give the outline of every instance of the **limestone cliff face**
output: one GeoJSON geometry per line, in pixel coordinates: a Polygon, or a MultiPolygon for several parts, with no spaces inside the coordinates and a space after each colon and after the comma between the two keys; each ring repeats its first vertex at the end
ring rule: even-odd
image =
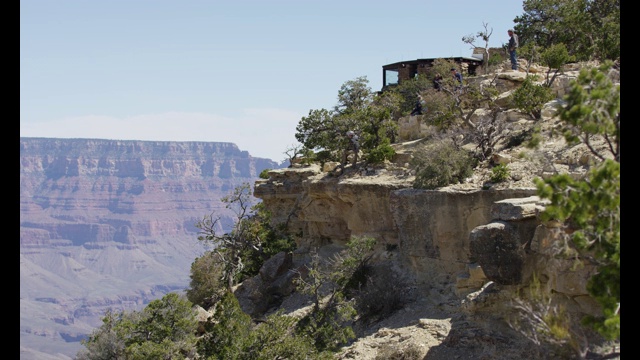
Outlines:
{"type": "MultiPolygon", "coordinates": [[[[269,179],[256,181],[254,196],[261,199],[272,214],[273,224],[286,223],[292,233],[298,236],[298,249],[294,256],[294,267],[299,266],[310,252],[330,254],[342,248],[351,237],[369,236],[377,240],[378,248],[374,259],[392,262],[427,295],[432,288],[449,291],[464,305],[458,310],[466,312],[482,303],[483,307],[493,308],[495,315],[504,316],[504,299],[529,286],[534,276],[542,282],[542,287],[573,312],[599,314],[598,306],[585,289],[587,280],[595,269],[588,260],[580,270],[572,268],[572,260],[558,258],[559,237],[556,229],[540,220],[537,215],[545,206],[536,197],[535,177],[542,178],[557,173],[565,173],[577,179],[583,177],[591,164],[597,163],[589,149],[581,145],[569,147],[557,133],[559,101],[555,100],[544,105],[541,120],[533,120],[529,116],[511,108],[497,115],[514,135],[540,125],[546,141],[540,149],[529,149],[523,146],[501,146],[489,162],[509,165],[511,179],[500,186],[491,185],[489,167],[479,166],[465,183],[433,190],[413,189],[414,174],[408,167],[415,151],[428,142],[432,130],[421,116],[407,116],[398,120],[400,143],[393,144],[396,154],[391,163],[377,167],[362,165],[339,174],[327,164],[272,170],[269,179]],[[473,301],[481,292],[502,292],[504,298],[493,303],[485,298],[480,302],[473,301]]],[[[510,94],[529,74],[524,72],[505,71],[486,77],[481,76],[468,80],[480,83],[497,80],[497,88],[502,92],[495,103],[507,104],[510,94]]],[[[572,80],[578,76],[579,66],[567,68],[556,80],[552,89],[559,99],[568,91],[572,80]]],[[[531,73],[544,73],[543,68],[531,67],[531,73]]],[[[488,116],[482,110],[473,116],[488,116]]],[[[619,81],[619,75],[614,72],[610,76],[619,81]]],[[[599,142],[591,145],[597,148],[604,145],[599,142]]]]}
{"type": "MultiPolygon", "coordinates": [[[[343,176],[335,176],[316,165],[270,171],[270,180],[258,180],[253,195],[260,198],[271,212],[273,223],[287,223],[292,233],[298,235],[298,249],[295,253],[293,267],[300,267],[312,250],[329,255],[341,249],[351,237],[375,237],[378,246],[374,261],[392,261],[425,297],[434,287],[454,294],[462,304],[459,312],[478,311],[474,301],[488,284],[493,284],[488,291],[496,294],[496,286],[502,294],[494,303],[484,297],[480,307],[489,308],[498,317],[506,315],[505,302],[514,292],[527,287],[534,275],[543,278],[544,285],[569,311],[584,314],[599,314],[597,303],[587,294],[586,281],[593,272],[593,266],[588,264],[581,270],[571,269],[572,261],[559,259],[553,250],[555,241],[553,230],[536,217],[545,205],[537,198],[535,187],[508,187],[500,189],[467,189],[445,188],[434,190],[412,189],[411,177],[384,174],[385,170],[362,169],[343,176]]],[[[260,289],[241,289],[238,293],[247,312],[255,311],[261,305],[241,298],[244,293],[257,293],[260,289]]]]}
{"type": "MultiPolygon", "coordinates": [[[[414,153],[435,138],[428,118],[409,116],[398,119],[398,143],[392,144],[397,153],[390,163],[374,165],[363,163],[337,171],[334,164],[299,166],[269,171],[269,179],[256,181],[254,193],[271,213],[273,225],[285,223],[299,246],[289,259],[284,256],[271,258],[258,275],[242,283],[235,292],[245,312],[260,318],[268,308],[279,306],[276,300],[285,298],[280,307],[297,315],[300,311],[290,284],[292,274],[304,275],[311,256],[330,257],[341,251],[352,237],[374,237],[378,243],[369,264],[391,274],[378,288],[389,289],[414,300],[416,305],[361,331],[363,335],[341,353],[340,359],[373,359],[377,350],[388,343],[398,348],[402,338],[421,347],[438,335],[432,332],[424,337],[415,336],[421,328],[440,327],[439,323],[417,314],[424,309],[437,313],[437,319],[453,319],[450,333],[442,343],[443,355],[430,351],[424,358],[490,358],[521,359],[530,355],[528,349],[516,354],[510,350],[531,342],[506,325],[508,321],[520,315],[513,303],[528,296],[545,295],[554,305],[559,305],[576,321],[587,315],[602,315],[601,307],[587,291],[587,283],[598,267],[592,255],[577,251],[571,259],[562,253],[572,246],[566,242],[567,230],[552,222],[544,222],[539,215],[547,204],[536,196],[535,179],[562,173],[577,179],[583,178],[591,166],[600,162],[585,145],[568,145],[557,131],[560,121],[558,114],[563,105],[562,97],[578,74],[579,66],[570,66],[555,80],[552,90],[558,98],[542,106],[542,119],[535,119],[509,106],[511,92],[528,76],[529,72],[505,71],[486,77],[480,76],[468,80],[482,84],[497,81],[497,87],[502,93],[494,101],[507,109],[495,118],[507,125],[509,137],[540,126],[543,143],[539,148],[503,144],[462,183],[432,190],[413,189],[415,174],[409,167],[414,153]],[[508,165],[510,176],[499,184],[492,180],[491,169],[496,164],[508,165]],[[448,356],[447,351],[466,347],[471,349],[467,355],[448,356]],[[477,331],[483,327],[493,333],[486,337],[477,331]],[[579,257],[582,266],[575,267],[579,257]]],[[[606,142],[593,139],[592,149],[606,150],[606,142]]],[[[474,121],[490,115],[488,111],[473,112],[474,121]]],[[[532,67],[531,73],[545,73],[545,69],[532,67]]],[[[609,76],[619,81],[619,73],[613,72],[609,76]]]]}
{"type": "Polygon", "coordinates": [[[445,276],[453,280],[458,273],[465,271],[470,259],[470,232],[476,227],[490,222],[492,205],[497,201],[512,198],[528,197],[536,193],[534,188],[462,191],[448,190],[418,190],[412,188],[410,179],[392,181],[389,177],[381,180],[375,175],[356,178],[335,177],[321,171],[318,166],[296,169],[283,169],[271,171],[269,180],[258,180],[253,195],[260,198],[271,212],[274,223],[287,221],[293,233],[301,233],[299,247],[309,249],[332,244],[342,246],[352,237],[370,236],[376,238],[380,249],[392,249],[395,254],[420,283],[427,284],[437,277],[445,276]]]}
{"type": "Polygon", "coordinates": [[[55,344],[69,343],[78,348],[80,339],[91,331],[107,308],[126,309],[137,308],[169,291],[180,291],[188,286],[190,265],[206,248],[197,241],[198,230],[194,223],[211,214],[221,217],[223,226],[233,225],[234,216],[220,199],[242,183],[254,183],[262,170],[278,168],[278,164],[268,159],[252,157],[232,143],[139,141],[81,139],[20,138],[20,241],[21,263],[21,337],[27,346],[47,346],[38,339],[46,338],[55,344]]]}
{"type": "Polygon", "coordinates": [[[473,262],[470,250],[470,233],[476,227],[491,221],[491,208],[496,201],[530,196],[535,193],[535,189],[474,190],[476,191],[440,191],[405,189],[394,192],[389,205],[392,210],[394,221],[397,225],[401,256],[420,282],[430,284],[433,279],[454,279],[459,274],[465,272],[468,264],[473,262]]]}

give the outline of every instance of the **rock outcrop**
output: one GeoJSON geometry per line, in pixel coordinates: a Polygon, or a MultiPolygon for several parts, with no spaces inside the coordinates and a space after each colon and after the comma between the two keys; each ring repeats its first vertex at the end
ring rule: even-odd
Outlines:
{"type": "MultiPolygon", "coordinates": [[[[392,279],[407,281],[415,302],[372,328],[361,329],[361,337],[343,351],[341,358],[373,359],[387,336],[398,347],[397,337],[404,343],[425,344],[434,342],[434,333],[427,330],[433,326],[449,331],[428,350],[430,359],[446,359],[459,357],[517,359],[532,355],[536,347],[507,325],[514,314],[513,300],[539,284],[554,303],[562,306],[575,320],[587,315],[599,315],[602,311],[586,289],[587,281],[594,271],[594,265],[588,261],[580,268],[575,268],[575,261],[559,255],[562,244],[556,224],[542,222],[539,215],[547,203],[538,199],[533,179],[565,172],[580,179],[594,162],[593,156],[585,146],[567,146],[561,136],[553,135],[558,123],[557,115],[562,103],[554,100],[544,106],[541,120],[535,121],[525,114],[510,110],[500,115],[518,131],[540,125],[545,140],[537,153],[524,147],[497,150],[489,161],[508,165],[512,175],[502,184],[492,184],[489,172],[476,169],[473,176],[459,184],[432,190],[421,190],[412,188],[414,175],[407,165],[429,132],[417,116],[407,117],[399,120],[401,143],[395,144],[396,156],[391,163],[375,167],[351,167],[340,173],[334,173],[332,164],[301,166],[269,171],[269,179],[256,181],[254,196],[261,199],[271,213],[273,224],[287,224],[291,234],[296,234],[298,247],[291,261],[278,263],[291,269],[269,282],[263,277],[241,284],[236,293],[245,311],[259,318],[273,303],[264,306],[271,283],[278,283],[278,299],[294,293],[281,282],[291,281],[291,272],[300,273],[312,253],[330,256],[345,248],[346,242],[353,237],[374,237],[378,242],[371,264],[389,264],[401,274],[392,279]]],[[[495,75],[504,98],[525,78],[525,73],[506,71],[495,75]]],[[[565,94],[578,69],[568,68],[552,88],[559,98],[565,94]]],[[[280,305],[293,313],[301,312],[291,301],[286,300],[280,305]]],[[[472,81],[484,81],[480,76],[472,81]]],[[[544,71],[535,67],[534,72],[544,71]]]]}
{"type": "MultiPolygon", "coordinates": [[[[301,311],[285,299],[287,295],[295,295],[291,284],[296,274],[301,274],[312,252],[328,257],[343,249],[350,238],[366,236],[377,239],[377,248],[371,264],[388,264],[401,274],[391,278],[408,284],[404,291],[411,292],[414,303],[371,330],[363,330],[362,334],[370,334],[344,350],[342,358],[373,359],[376,354],[370,350],[379,347],[388,330],[381,324],[397,322],[396,336],[406,339],[406,343],[434,343],[430,327],[448,317],[449,336],[443,336],[430,351],[437,360],[472,354],[504,359],[520,359],[532,345],[505,324],[514,315],[513,298],[531,286],[534,276],[541,281],[545,293],[552,294],[554,302],[561,305],[578,320],[582,315],[600,315],[599,305],[586,291],[586,282],[593,272],[593,264],[575,270],[573,260],[559,257],[554,224],[543,223],[538,216],[546,203],[538,198],[534,187],[515,187],[500,189],[458,189],[454,187],[435,190],[420,190],[411,188],[411,177],[393,178],[364,170],[337,177],[314,165],[301,168],[280,169],[269,172],[270,179],[256,182],[254,195],[262,200],[271,212],[274,223],[288,223],[292,232],[298,234],[298,246],[292,261],[276,260],[278,272],[271,270],[271,277],[260,275],[246,281],[238,287],[236,294],[244,310],[258,319],[269,310],[282,306],[295,313],[301,311]],[[455,344],[462,337],[467,344],[462,347],[455,344]],[[483,341],[492,343],[490,352],[483,341]]],[[[387,284],[388,289],[398,289],[392,284],[387,284]]]]}

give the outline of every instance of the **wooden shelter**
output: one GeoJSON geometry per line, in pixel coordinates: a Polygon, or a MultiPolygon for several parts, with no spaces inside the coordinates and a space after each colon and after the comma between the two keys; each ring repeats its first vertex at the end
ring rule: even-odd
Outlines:
{"type": "MultiPolygon", "coordinates": [[[[432,66],[436,58],[429,58],[427,59],[422,59],[402,61],[390,64],[383,65],[383,86],[382,91],[391,86],[397,85],[404,81],[411,79],[420,74],[426,74],[432,66]]],[[[450,57],[441,59],[452,61],[460,65],[462,75],[475,75],[476,68],[482,64],[482,59],[474,57],[450,57]]]]}

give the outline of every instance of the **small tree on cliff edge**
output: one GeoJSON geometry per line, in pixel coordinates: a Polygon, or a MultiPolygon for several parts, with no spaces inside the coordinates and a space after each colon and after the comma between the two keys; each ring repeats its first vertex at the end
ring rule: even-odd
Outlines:
{"type": "Polygon", "coordinates": [[[201,231],[198,240],[205,241],[213,243],[215,250],[213,250],[224,265],[222,278],[226,280],[228,290],[231,291],[236,282],[238,274],[243,270],[244,264],[241,255],[246,248],[252,248],[259,250],[258,245],[250,235],[247,225],[243,220],[247,219],[251,214],[250,189],[250,185],[246,183],[241,186],[234,189],[233,193],[222,198],[221,201],[227,204],[226,208],[230,209],[235,212],[237,220],[232,231],[221,235],[216,230],[221,220],[220,216],[214,219],[210,214],[195,224],[201,231]]]}
{"type": "Polygon", "coordinates": [[[196,336],[197,324],[196,313],[191,303],[182,296],[175,293],[168,293],[160,299],[152,300],[142,311],[120,312],[115,312],[108,310],[102,320],[102,326],[91,333],[88,339],[81,341],[85,348],[79,351],[74,359],[81,360],[120,359],[183,359],[195,357],[197,340],[196,336]]]}
{"type": "MultiPolygon", "coordinates": [[[[281,251],[292,251],[295,247],[295,242],[291,236],[285,234],[283,226],[270,226],[270,214],[261,202],[255,203],[252,198],[251,187],[247,182],[240,186],[236,187],[230,195],[224,197],[220,200],[227,204],[226,208],[231,209],[236,215],[235,223],[231,231],[221,235],[219,230],[221,220],[220,216],[214,219],[212,215],[208,215],[194,225],[201,230],[197,240],[213,243],[214,247],[215,258],[222,263],[222,277],[226,283],[227,290],[231,291],[234,285],[249,277],[257,274],[264,261],[281,251]]],[[[194,269],[192,269],[192,280],[194,280],[194,269]]]]}
{"type": "Polygon", "coordinates": [[[478,31],[475,36],[471,34],[463,37],[462,40],[463,42],[468,44],[474,49],[476,48],[475,43],[476,38],[480,39],[484,41],[484,49],[482,65],[484,71],[486,72],[488,68],[489,58],[489,50],[488,52],[489,44],[489,39],[493,32],[493,29],[489,30],[488,27],[488,23],[483,23],[484,31],[478,31]]]}
{"type": "Polygon", "coordinates": [[[396,125],[394,119],[399,110],[399,100],[389,94],[382,96],[376,95],[368,85],[368,79],[364,76],[345,82],[341,87],[338,93],[338,102],[332,110],[323,109],[317,110],[310,110],[308,116],[302,118],[296,127],[295,137],[305,148],[328,155],[326,160],[339,161],[343,150],[347,147],[348,140],[344,134],[348,131],[353,131],[361,137],[361,148],[368,162],[377,162],[393,155],[389,144],[396,134],[396,125]]]}
{"type": "Polygon", "coordinates": [[[577,61],[594,60],[615,60],[620,58],[620,0],[600,0],[596,1],[584,0],[567,1],[561,0],[526,0],[522,2],[523,14],[514,18],[514,29],[519,35],[521,46],[525,46],[530,43],[545,48],[549,47],[555,44],[566,44],[569,56],[575,56],[577,61]]]}

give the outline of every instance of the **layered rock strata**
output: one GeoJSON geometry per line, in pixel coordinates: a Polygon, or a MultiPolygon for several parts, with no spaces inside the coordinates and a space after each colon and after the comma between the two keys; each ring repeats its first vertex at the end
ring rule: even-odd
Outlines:
{"type": "MultiPolygon", "coordinates": [[[[269,171],[270,179],[256,182],[254,193],[272,213],[273,223],[287,223],[292,234],[297,234],[298,248],[289,267],[299,273],[312,251],[329,255],[343,249],[350,238],[367,236],[377,239],[377,249],[374,261],[393,262],[395,267],[402,269],[403,277],[415,286],[419,296],[426,296],[435,288],[451,293],[460,303],[460,312],[485,311],[493,306],[497,317],[505,314],[504,299],[529,286],[534,276],[541,280],[546,291],[565,305],[568,311],[580,314],[598,314],[599,308],[586,289],[586,282],[593,272],[593,266],[589,265],[582,269],[572,269],[573,260],[559,258],[553,250],[558,243],[557,233],[537,217],[546,204],[537,197],[535,187],[461,190],[454,187],[435,190],[412,189],[411,177],[381,176],[374,171],[362,170],[345,177],[322,171],[317,164],[305,167],[269,171]],[[496,302],[486,301],[485,291],[502,294],[496,302]],[[476,299],[480,297],[484,299],[480,307],[476,299]]],[[[258,294],[291,277],[285,271],[281,278],[271,282],[261,278],[248,281],[237,292],[246,311],[255,315],[265,310],[258,294]],[[253,294],[253,301],[242,294],[253,294]]],[[[290,293],[291,288],[280,285],[276,298],[282,298],[290,293]]]]}
{"type": "Polygon", "coordinates": [[[107,309],[136,309],[170,291],[181,291],[188,286],[190,265],[206,248],[197,240],[198,230],[194,224],[205,216],[213,214],[221,219],[220,231],[227,231],[234,221],[234,216],[220,199],[245,182],[253,185],[262,170],[278,168],[278,164],[268,159],[255,158],[232,143],[139,141],[86,139],[20,138],[20,245],[21,345],[47,352],[53,351],[73,355],[79,347],[79,340],[100,324],[99,319],[107,309]]]}

